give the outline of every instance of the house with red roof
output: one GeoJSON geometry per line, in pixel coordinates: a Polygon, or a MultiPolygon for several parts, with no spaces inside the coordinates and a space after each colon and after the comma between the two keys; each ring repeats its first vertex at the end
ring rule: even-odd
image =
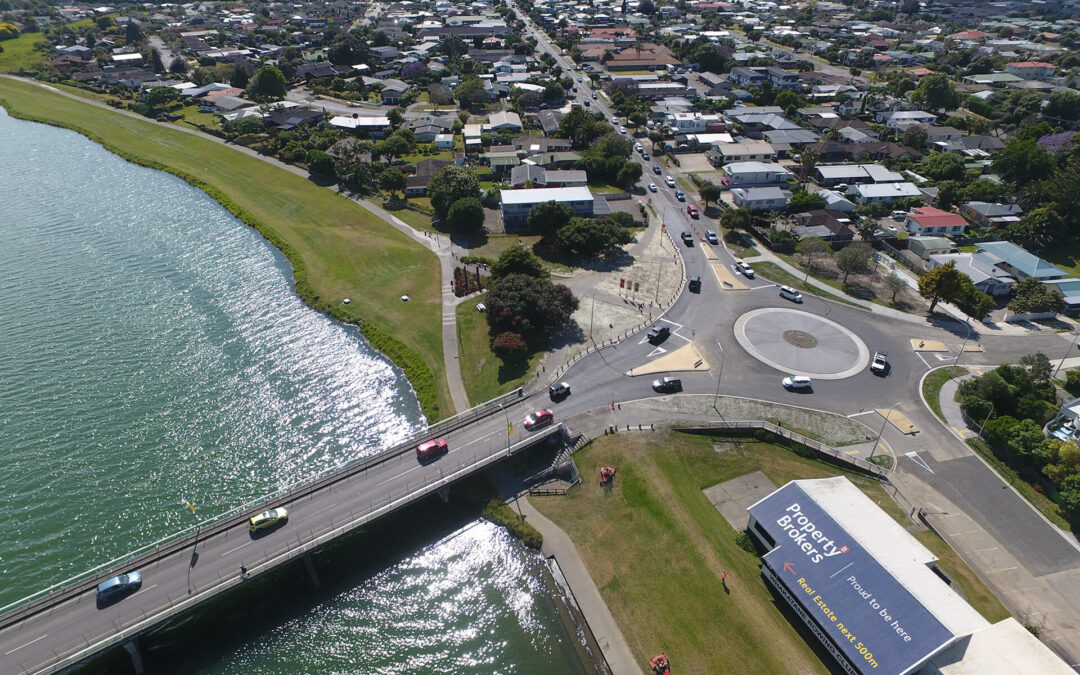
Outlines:
{"type": "Polygon", "coordinates": [[[937,208],[927,206],[913,209],[907,216],[905,223],[905,228],[912,236],[947,235],[957,235],[962,234],[968,223],[961,215],[942,210],[937,208]]]}
{"type": "Polygon", "coordinates": [[[948,36],[956,40],[969,41],[977,41],[984,40],[990,35],[977,30],[966,30],[948,36]]]}
{"type": "Polygon", "coordinates": [[[1028,80],[1046,80],[1054,76],[1055,65],[1045,62],[1025,61],[1023,62],[1014,62],[1006,64],[1006,72],[1028,80]]]}

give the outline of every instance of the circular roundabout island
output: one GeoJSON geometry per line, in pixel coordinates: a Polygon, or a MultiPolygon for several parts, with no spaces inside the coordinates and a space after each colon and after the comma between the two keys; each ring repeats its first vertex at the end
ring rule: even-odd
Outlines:
{"type": "Polygon", "coordinates": [[[781,372],[826,380],[843,379],[854,375],[866,367],[871,356],[864,342],[852,331],[831,320],[799,310],[784,308],[761,308],[742,315],[736,322],[734,328],[735,337],[742,347],[757,360],[781,372]]]}

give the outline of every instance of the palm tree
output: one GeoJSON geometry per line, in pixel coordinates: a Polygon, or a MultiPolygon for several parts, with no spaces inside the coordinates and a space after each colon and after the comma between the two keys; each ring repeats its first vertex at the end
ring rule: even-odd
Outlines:
{"type": "Polygon", "coordinates": [[[803,170],[800,178],[801,182],[807,182],[811,173],[817,164],[819,159],[819,155],[817,151],[809,148],[805,148],[800,155],[800,160],[803,170]]]}

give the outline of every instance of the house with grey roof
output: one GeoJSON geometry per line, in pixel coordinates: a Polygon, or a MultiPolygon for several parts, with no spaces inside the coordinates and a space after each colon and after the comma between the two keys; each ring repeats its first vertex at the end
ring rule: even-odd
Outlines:
{"type": "Polygon", "coordinates": [[[930,255],[928,260],[931,269],[954,261],[957,270],[965,274],[979,290],[993,297],[1007,296],[1017,280],[1005,270],[976,254],[968,253],[943,253],[930,255]]]}
{"type": "Polygon", "coordinates": [[[1009,273],[1019,280],[1034,278],[1044,282],[1052,280],[1063,279],[1068,275],[1065,271],[1029,252],[1022,247],[1013,243],[997,241],[980,243],[976,254],[1009,273]]]}

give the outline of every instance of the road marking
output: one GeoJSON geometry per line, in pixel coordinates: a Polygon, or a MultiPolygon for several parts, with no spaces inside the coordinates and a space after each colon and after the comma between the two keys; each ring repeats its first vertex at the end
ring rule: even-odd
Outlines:
{"type": "Polygon", "coordinates": [[[661,347],[657,347],[647,355],[647,358],[650,357],[656,356],[660,354],[666,353],[667,350],[661,347]]]}
{"type": "Polygon", "coordinates": [[[988,573],[993,573],[1009,571],[1018,569],[1018,567],[1016,566],[1012,566],[1010,567],[1002,568],[988,571],[988,573]]]}
{"type": "Polygon", "coordinates": [[[337,506],[337,503],[334,503],[307,515],[314,516],[326,511],[337,506]]]}
{"type": "Polygon", "coordinates": [[[989,551],[994,550],[999,550],[999,547],[995,546],[996,547],[992,547],[980,549],[977,549],[973,552],[977,553],[989,551]]]}
{"type": "Polygon", "coordinates": [[[680,324],[663,317],[661,317],[660,320],[671,324],[678,327],[678,328],[682,328],[684,324],[680,324]]]}
{"type": "Polygon", "coordinates": [[[160,584],[155,584],[145,589],[142,590],[147,591],[151,590],[156,587],[160,584]]]}
{"type": "Polygon", "coordinates": [[[241,545],[222,553],[222,556],[225,556],[242,548],[250,544],[252,542],[250,541],[243,544],[241,545]]]}
{"type": "Polygon", "coordinates": [[[918,452],[909,452],[905,455],[908,457],[934,475],[933,471],[924,459],[919,456],[918,452]]]}
{"type": "Polygon", "coordinates": [[[23,648],[41,640],[47,637],[47,634],[39,637],[9,651],[4,654],[9,655],[23,648]]]}
{"type": "Polygon", "coordinates": [[[858,413],[847,415],[846,417],[850,419],[858,416],[877,413],[877,411],[873,409],[865,411],[862,411],[858,413]]]}

